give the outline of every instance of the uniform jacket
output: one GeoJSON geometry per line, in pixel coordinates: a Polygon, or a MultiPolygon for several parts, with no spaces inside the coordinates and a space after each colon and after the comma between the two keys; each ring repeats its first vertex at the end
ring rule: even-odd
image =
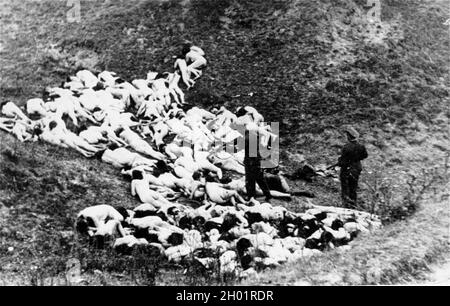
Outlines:
{"type": "Polygon", "coordinates": [[[340,157],[337,165],[341,167],[341,171],[346,172],[350,172],[358,176],[362,170],[361,161],[367,158],[368,154],[365,146],[355,141],[351,141],[344,146],[340,157]]]}

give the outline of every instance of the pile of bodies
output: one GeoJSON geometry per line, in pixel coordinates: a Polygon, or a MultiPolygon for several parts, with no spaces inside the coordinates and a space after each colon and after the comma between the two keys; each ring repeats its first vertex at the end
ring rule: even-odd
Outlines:
{"type": "Polygon", "coordinates": [[[100,205],[86,208],[78,214],[77,228],[80,233],[88,233],[103,245],[106,236],[114,238],[113,246],[117,252],[129,254],[136,248],[146,248],[172,262],[197,263],[206,270],[218,271],[223,274],[232,273],[244,276],[259,270],[302,259],[306,259],[325,250],[337,248],[343,250],[349,249],[348,243],[360,233],[368,232],[381,226],[380,221],[374,216],[367,213],[342,208],[314,206],[303,213],[293,213],[280,206],[273,206],[268,203],[260,203],[252,199],[251,203],[227,206],[210,203],[195,208],[185,205],[173,203],[159,209],[147,202],[130,211],[121,207],[116,209],[108,205],[100,205]]]}
{"type": "MultiPolygon", "coordinates": [[[[122,174],[131,179],[131,194],[143,203],[132,210],[102,205],[86,208],[78,214],[77,230],[92,237],[101,238],[114,237],[113,247],[119,252],[129,252],[137,246],[154,249],[170,261],[195,260],[207,269],[217,262],[213,254],[217,255],[221,271],[228,272],[273,266],[287,261],[310,256],[325,249],[346,245],[356,234],[380,226],[379,220],[369,214],[333,208],[312,209],[302,214],[295,214],[282,207],[259,202],[254,199],[244,200],[245,186],[243,159],[243,149],[230,152],[218,149],[215,144],[230,144],[243,136],[235,127],[240,126],[257,132],[264,146],[275,137],[261,115],[252,107],[241,107],[234,113],[223,107],[209,111],[186,104],[182,87],[191,88],[202,74],[202,69],[207,63],[202,50],[196,46],[186,45],[174,64],[175,71],[162,73],[149,72],[146,78],[127,82],[112,72],[105,71],[96,75],[84,69],[58,87],[45,89],[42,97],[27,101],[25,112],[12,102],[3,103],[1,109],[0,128],[15,135],[20,141],[41,141],[75,150],[87,157],[95,157],[120,169],[122,174]]],[[[289,187],[281,176],[274,175],[269,179],[272,197],[289,198],[289,187]]]]}

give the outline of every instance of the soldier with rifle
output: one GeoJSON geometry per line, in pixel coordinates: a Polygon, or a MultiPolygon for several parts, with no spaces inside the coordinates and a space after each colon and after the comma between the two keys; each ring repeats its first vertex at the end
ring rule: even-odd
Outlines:
{"type": "Polygon", "coordinates": [[[362,168],[361,161],[367,158],[368,154],[365,146],[358,142],[359,134],[353,127],[347,127],[344,131],[349,142],[343,147],[341,155],[337,162],[338,163],[328,168],[338,166],[342,169],[340,170],[341,192],[343,206],[347,208],[353,208],[356,206],[357,198],[358,181],[362,168]]]}

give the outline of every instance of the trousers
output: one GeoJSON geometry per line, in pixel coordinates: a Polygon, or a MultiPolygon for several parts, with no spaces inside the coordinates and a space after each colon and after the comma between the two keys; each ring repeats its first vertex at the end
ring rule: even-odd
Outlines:
{"type": "Polygon", "coordinates": [[[353,171],[342,171],[340,175],[341,187],[341,194],[343,207],[348,208],[355,208],[357,201],[357,192],[358,188],[359,174],[357,174],[353,171]]]}
{"type": "Polygon", "coordinates": [[[245,169],[246,189],[248,197],[255,197],[256,193],[256,182],[262,190],[265,197],[267,198],[271,198],[270,190],[268,186],[267,182],[264,177],[263,172],[260,166],[256,165],[245,165],[245,169]]]}

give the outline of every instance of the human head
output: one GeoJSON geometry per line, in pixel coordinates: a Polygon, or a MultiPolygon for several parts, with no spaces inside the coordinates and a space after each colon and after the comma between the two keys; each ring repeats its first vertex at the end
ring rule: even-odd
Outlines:
{"type": "Polygon", "coordinates": [[[223,222],[221,227],[221,231],[224,232],[228,231],[229,230],[235,226],[237,226],[240,222],[239,218],[237,218],[237,216],[233,214],[227,213],[224,217],[223,222]]]}
{"type": "Polygon", "coordinates": [[[344,223],[339,219],[335,219],[332,223],[331,229],[332,228],[334,230],[340,230],[338,229],[344,226],[344,223]]]}
{"type": "Polygon", "coordinates": [[[203,176],[205,177],[206,181],[213,182],[219,182],[219,181],[216,174],[208,169],[203,169],[202,172],[203,176]]]}
{"type": "Polygon", "coordinates": [[[119,138],[120,134],[124,131],[124,128],[122,127],[120,127],[116,129],[115,132],[116,136],[118,136],[119,138]]]}
{"type": "Polygon", "coordinates": [[[183,44],[181,53],[183,57],[187,55],[186,54],[190,52],[191,50],[192,44],[191,42],[186,40],[183,44]]]}
{"type": "Polygon", "coordinates": [[[200,180],[201,176],[201,172],[199,171],[195,171],[192,176],[193,180],[197,181],[200,180]]]}
{"type": "Polygon", "coordinates": [[[194,226],[198,229],[203,227],[206,221],[204,217],[202,216],[197,216],[195,217],[194,217],[192,221],[194,226]]]}
{"type": "Polygon", "coordinates": [[[96,86],[92,88],[94,91],[98,91],[103,90],[106,88],[105,84],[101,82],[97,82],[96,86]]]}
{"type": "Polygon", "coordinates": [[[0,111],[3,107],[3,106],[10,102],[10,101],[7,100],[7,101],[2,102],[0,105],[0,111]]]}
{"type": "Polygon", "coordinates": [[[166,212],[162,210],[158,210],[155,215],[160,218],[164,221],[168,221],[168,216],[166,212]]]}
{"type": "Polygon", "coordinates": [[[56,125],[58,125],[56,121],[51,121],[49,124],[49,129],[52,130],[58,126],[56,125]]]}
{"type": "Polygon", "coordinates": [[[109,150],[113,151],[119,148],[119,146],[115,143],[113,143],[109,145],[108,148],[109,150]]]}
{"type": "Polygon", "coordinates": [[[349,141],[356,141],[360,136],[358,132],[352,127],[351,126],[347,126],[344,130],[345,133],[349,141]]]}
{"type": "Polygon", "coordinates": [[[89,226],[87,220],[84,218],[78,218],[76,224],[76,229],[79,233],[83,235],[87,235],[88,234],[89,226]]]}
{"type": "Polygon", "coordinates": [[[154,177],[158,178],[165,172],[160,169],[156,167],[156,168],[153,169],[152,174],[154,177]]]}
{"type": "Polygon", "coordinates": [[[35,135],[40,136],[43,132],[42,127],[39,125],[35,125],[34,128],[33,132],[34,134],[35,135]]]}
{"type": "Polygon", "coordinates": [[[278,165],[277,167],[272,168],[268,170],[268,172],[275,175],[280,174],[280,170],[278,165]]]}
{"type": "Polygon", "coordinates": [[[182,112],[178,112],[175,114],[175,118],[180,119],[184,118],[185,116],[186,115],[182,112]]]}
{"type": "Polygon", "coordinates": [[[243,116],[247,114],[247,112],[244,107],[238,107],[236,111],[236,116],[239,117],[243,116]]]}
{"type": "Polygon", "coordinates": [[[164,74],[162,73],[158,73],[155,78],[155,80],[159,79],[163,79],[166,78],[164,74]]]}
{"type": "Polygon", "coordinates": [[[155,171],[157,169],[160,173],[160,174],[168,172],[170,172],[170,169],[166,162],[161,160],[158,160],[156,163],[156,167],[155,171]]]}
{"type": "Polygon", "coordinates": [[[142,171],[134,170],[132,172],[132,180],[142,180],[144,178],[143,175],[142,171]]]}
{"type": "Polygon", "coordinates": [[[176,206],[173,206],[168,208],[167,213],[168,215],[175,216],[181,213],[180,209],[176,206]]]}
{"type": "Polygon", "coordinates": [[[139,122],[139,120],[135,115],[131,115],[130,118],[131,121],[135,122],[139,122]]]}
{"type": "Polygon", "coordinates": [[[121,206],[116,209],[116,210],[122,215],[124,220],[128,218],[130,216],[127,209],[121,206]]]}
{"type": "Polygon", "coordinates": [[[247,249],[248,250],[251,246],[252,248],[252,244],[250,240],[246,238],[243,237],[239,239],[236,244],[236,248],[238,252],[238,253],[241,257],[247,249]]]}
{"type": "Polygon", "coordinates": [[[240,257],[241,264],[242,268],[246,270],[247,269],[251,267],[253,262],[253,257],[250,253],[246,252],[245,253],[245,254],[240,257]]]}
{"type": "Polygon", "coordinates": [[[291,223],[287,223],[289,224],[286,224],[285,229],[286,227],[286,233],[290,236],[294,234],[295,229],[295,225],[291,223]]]}
{"type": "Polygon", "coordinates": [[[106,113],[100,110],[98,111],[93,112],[93,116],[95,120],[99,121],[103,121],[106,116],[106,113]]]}
{"type": "Polygon", "coordinates": [[[232,180],[230,176],[226,175],[220,180],[220,183],[225,184],[230,184],[228,183],[232,182],[232,180]]]}
{"type": "MultiPolygon", "coordinates": [[[[218,158],[217,158],[216,154],[209,154],[207,158],[209,162],[211,162],[212,164],[216,164],[215,163],[218,158]]],[[[212,149],[220,148],[221,145],[221,149],[223,149],[226,147],[221,143],[213,143],[215,144],[211,144],[213,145],[212,149]]],[[[214,131],[212,130],[211,130],[212,132],[214,131]]]]}
{"type": "Polygon", "coordinates": [[[149,241],[147,242],[154,243],[159,243],[159,239],[157,234],[155,232],[147,233],[149,232],[145,233],[145,236],[147,237],[141,237],[146,239],[149,241]]]}
{"type": "Polygon", "coordinates": [[[183,242],[184,235],[181,233],[174,232],[168,237],[167,242],[172,245],[174,246],[181,245],[183,242]]]}
{"type": "Polygon", "coordinates": [[[261,213],[257,212],[246,212],[245,214],[245,218],[247,219],[249,224],[251,225],[251,224],[263,221],[263,217],[262,217],[261,213]]]}
{"type": "Polygon", "coordinates": [[[208,173],[208,175],[206,175],[205,181],[208,183],[215,183],[216,181],[216,180],[213,176],[208,173]]]}
{"type": "Polygon", "coordinates": [[[88,128],[86,124],[82,124],[77,128],[77,132],[78,134],[82,132],[87,130],[88,128]]]}
{"type": "Polygon", "coordinates": [[[178,222],[178,226],[182,229],[190,229],[192,225],[192,220],[189,216],[185,215],[186,216],[181,217],[178,222]]]}

